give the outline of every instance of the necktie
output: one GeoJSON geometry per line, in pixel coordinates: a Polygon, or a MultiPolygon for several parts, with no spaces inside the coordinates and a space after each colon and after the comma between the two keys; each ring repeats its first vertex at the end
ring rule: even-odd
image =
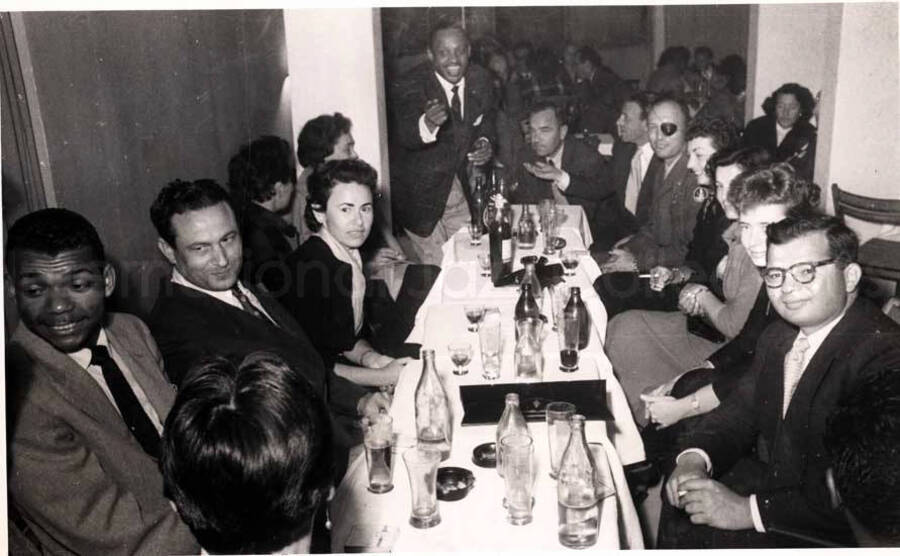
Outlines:
{"type": "Polygon", "coordinates": [[[256,307],[239,287],[237,281],[231,289],[231,292],[242,306],[243,310],[255,317],[263,320],[277,326],[277,324],[264,313],[256,307]]]}
{"type": "Polygon", "coordinates": [[[160,439],[159,433],[144,410],[118,366],[112,358],[105,346],[97,345],[90,348],[92,355],[90,364],[101,367],[103,377],[120,413],[129,429],[147,454],[155,459],[159,459],[160,439]]]}
{"type": "Polygon", "coordinates": [[[459,85],[454,85],[451,89],[452,94],[451,101],[451,108],[457,120],[462,121],[462,114],[461,103],[460,98],[458,93],[459,85]]]}
{"type": "Polygon", "coordinates": [[[636,152],[631,161],[631,171],[629,174],[626,186],[624,201],[625,208],[634,215],[636,213],[638,197],[641,188],[642,176],[642,164],[640,151],[636,152]]]}
{"type": "Polygon", "coordinates": [[[804,354],[808,350],[810,346],[806,337],[799,334],[790,351],[786,354],[784,362],[784,385],[783,408],[783,416],[785,415],[791,399],[797,387],[802,375],[804,354]]]}

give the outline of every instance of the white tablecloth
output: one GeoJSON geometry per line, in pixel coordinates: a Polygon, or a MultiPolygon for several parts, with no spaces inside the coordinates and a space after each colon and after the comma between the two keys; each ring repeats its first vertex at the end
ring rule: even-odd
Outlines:
{"type": "MultiPolygon", "coordinates": [[[[489,279],[479,276],[475,255],[478,248],[469,249],[467,231],[463,229],[444,245],[442,272],[417,315],[415,327],[408,340],[436,351],[436,366],[450,398],[454,419],[454,436],[450,459],[440,465],[464,466],[475,474],[475,487],[464,500],[438,503],[443,523],[431,529],[419,530],[409,525],[410,493],[402,452],[415,445],[414,392],[421,370],[421,361],[409,365],[402,374],[396,388],[391,412],[396,436],[394,460],[394,490],[384,494],[368,493],[364,455],[353,461],[331,504],[332,550],[342,552],[352,529],[396,528],[400,531],[392,546],[393,551],[407,552],[474,550],[510,551],[562,549],[557,537],[556,482],[548,476],[549,458],[546,424],[538,422],[528,424],[535,443],[538,474],[535,484],[534,522],[525,526],[508,525],[502,504],[504,486],[495,469],[478,468],[472,461],[472,449],[479,444],[494,441],[496,425],[461,426],[463,412],[459,397],[459,385],[488,383],[481,376],[480,351],[477,334],[468,332],[463,305],[473,301],[500,308],[504,343],[501,377],[492,383],[515,382],[513,363],[513,313],[518,294],[515,287],[494,288],[489,279]],[[468,375],[454,376],[446,345],[455,338],[469,339],[474,349],[468,375]]],[[[547,324],[544,337],[545,381],[606,379],[608,405],[615,419],[611,422],[587,421],[586,439],[604,446],[617,495],[604,500],[597,548],[643,548],[641,529],[621,465],[644,460],[643,444],[623,392],[614,376],[602,345],[607,323],[605,309],[591,286],[600,271],[586,250],[592,240],[580,207],[564,207],[568,214],[559,234],[567,240],[567,248],[584,251],[575,277],[565,279],[567,284],[580,286],[594,325],[588,347],[580,352],[579,371],[563,374],[558,368],[559,359],[556,335],[547,324]]],[[[538,254],[544,245],[540,238],[535,249],[515,255],[538,254]]],[[[555,256],[549,262],[559,262],[555,256]]]]}

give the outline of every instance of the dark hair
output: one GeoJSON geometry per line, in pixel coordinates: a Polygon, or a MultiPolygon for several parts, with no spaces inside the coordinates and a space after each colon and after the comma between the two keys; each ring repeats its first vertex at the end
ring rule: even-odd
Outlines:
{"type": "Polygon", "coordinates": [[[900,452],[900,368],[884,369],[861,380],[859,386],[842,400],[828,418],[823,441],[832,461],[831,466],[836,486],[845,507],[878,542],[893,545],[900,543],[900,467],[897,463],[897,457],[900,452]]]}
{"type": "Polygon", "coordinates": [[[188,371],[165,423],[160,462],[167,495],[174,501],[182,518],[205,549],[217,553],[270,553],[308,535],[316,508],[327,498],[333,479],[333,451],[330,424],[326,407],[301,373],[273,354],[258,352],[247,356],[237,365],[222,357],[200,361],[188,371]]]}
{"type": "Polygon", "coordinates": [[[20,217],[7,231],[6,261],[7,267],[12,268],[13,253],[18,250],[29,250],[55,257],[62,252],[86,248],[90,249],[95,260],[100,263],[105,263],[105,251],[99,235],[93,225],[83,216],[70,210],[59,208],[48,208],[35,211],[20,217]]]}
{"type": "Polygon", "coordinates": [[[796,83],[786,83],[782,85],[768,97],[764,101],[762,107],[766,115],[774,115],[778,96],[782,94],[790,94],[794,96],[800,104],[801,110],[799,121],[807,121],[812,117],[815,106],[815,100],[810,90],[803,86],[796,83]]]}
{"type": "Polygon", "coordinates": [[[705,54],[712,60],[714,56],[713,50],[708,46],[704,45],[700,45],[695,47],[693,51],[694,58],[701,54],[705,54]]]}
{"type": "Polygon", "coordinates": [[[304,217],[311,231],[318,231],[321,225],[313,214],[316,206],[321,212],[326,209],[328,200],[335,185],[354,182],[366,186],[371,190],[374,202],[377,194],[377,171],[367,163],[361,160],[351,160],[332,160],[317,166],[307,180],[308,194],[304,217]]]}
{"type": "Polygon", "coordinates": [[[592,47],[586,46],[579,49],[576,54],[576,60],[580,60],[581,62],[588,61],[595,68],[600,68],[602,65],[602,58],[592,47]]]}
{"type": "Polygon", "coordinates": [[[742,212],[760,205],[769,204],[786,204],[789,209],[796,208],[800,210],[813,209],[818,205],[820,194],[820,188],[815,184],[804,180],[797,176],[795,170],[788,163],[777,163],[740,174],[732,184],[728,193],[728,200],[737,210],[742,212]]]}
{"type": "Polygon", "coordinates": [[[231,208],[230,198],[227,192],[212,179],[202,179],[191,182],[176,179],[163,188],[156,197],[150,209],[150,217],[160,237],[171,246],[175,246],[175,233],[171,221],[172,217],[176,214],[199,210],[224,202],[231,208]]]}
{"type": "Polygon", "coordinates": [[[733,146],[715,152],[709,159],[705,170],[712,181],[715,182],[715,172],[718,168],[727,166],[736,165],[741,168],[741,175],[746,175],[764,166],[770,165],[772,161],[772,156],[766,148],[758,146],[740,148],[733,146]]]}
{"type": "Polygon", "coordinates": [[[240,205],[251,201],[262,202],[269,200],[275,195],[275,184],[279,182],[284,183],[296,183],[296,175],[293,165],[293,154],[287,141],[279,137],[268,135],[259,138],[241,147],[240,151],[231,158],[228,166],[229,186],[233,199],[240,205]]]}
{"type": "Polygon", "coordinates": [[[790,241],[815,232],[824,232],[829,245],[829,256],[836,259],[841,268],[856,261],[859,245],[858,236],[846,225],[842,219],[836,217],[808,211],[804,212],[794,208],[787,218],[777,223],[770,224],[767,228],[767,239],[769,245],[781,245],[790,241]]]}
{"type": "Polygon", "coordinates": [[[336,112],[332,115],[323,114],[306,122],[298,136],[297,143],[297,159],[303,167],[309,167],[320,163],[333,153],[335,144],[342,135],[350,133],[352,122],[340,113],[336,112]]]}
{"type": "Polygon", "coordinates": [[[691,121],[688,125],[686,133],[686,140],[689,141],[696,138],[705,137],[710,139],[714,148],[718,151],[735,145],[738,141],[738,131],[734,125],[720,118],[698,118],[691,121]]]}
{"type": "Polygon", "coordinates": [[[747,69],[746,64],[743,58],[736,54],[732,54],[723,58],[719,64],[718,71],[728,77],[727,89],[734,95],[740,95],[746,88],[746,77],[747,69]]]}
{"type": "Polygon", "coordinates": [[[641,120],[646,120],[648,116],[649,111],[659,96],[659,94],[651,91],[637,91],[628,96],[622,103],[623,107],[625,103],[632,102],[638,105],[641,111],[641,120]]]}
{"type": "Polygon", "coordinates": [[[552,101],[546,100],[538,100],[529,105],[527,114],[529,118],[535,114],[547,110],[552,110],[556,116],[557,122],[561,125],[567,125],[567,115],[564,109],[558,104],[552,101]]]}
{"type": "Polygon", "coordinates": [[[686,47],[682,46],[673,46],[665,49],[661,54],[657,63],[657,67],[672,64],[676,65],[679,69],[684,70],[689,63],[691,56],[690,50],[686,47]]]}
{"type": "Polygon", "coordinates": [[[442,31],[455,30],[463,34],[468,44],[469,40],[468,35],[458,20],[452,17],[443,16],[438,18],[438,20],[431,28],[429,35],[427,49],[431,51],[438,33],[442,32],[442,31]]]}

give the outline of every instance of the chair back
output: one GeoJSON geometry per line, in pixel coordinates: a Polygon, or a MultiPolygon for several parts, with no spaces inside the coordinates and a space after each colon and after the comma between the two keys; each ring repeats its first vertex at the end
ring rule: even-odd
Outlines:
{"type": "Polygon", "coordinates": [[[832,186],[832,195],[836,216],[843,218],[848,215],[864,221],[882,224],[900,225],[900,200],[881,199],[868,197],[847,192],[840,189],[835,182],[832,186]]]}

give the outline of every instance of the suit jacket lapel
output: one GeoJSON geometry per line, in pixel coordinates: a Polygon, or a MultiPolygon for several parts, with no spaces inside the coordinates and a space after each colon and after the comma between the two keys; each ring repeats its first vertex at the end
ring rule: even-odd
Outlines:
{"type": "Polygon", "coordinates": [[[43,378],[47,379],[63,398],[67,399],[71,405],[97,421],[113,426],[118,426],[127,434],[127,429],[121,417],[101,388],[88,374],[86,370],[81,367],[69,356],[57,350],[47,342],[30,331],[24,324],[20,324],[13,336],[12,341],[20,343],[42,368],[34,371],[43,373],[43,378]]]}
{"type": "Polygon", "coordinates": [[[174,401],[174,388],[169,387],[167,379],[156,361],[152,359],[152,355],[125,334],[120,334],[116,328],[111,326],[107,330],[107,337],[110,344],[128,368],[135,379],[140,385],[149,401],[153,406],[161,421],[164,421],[169,409],[174,401]]]}

